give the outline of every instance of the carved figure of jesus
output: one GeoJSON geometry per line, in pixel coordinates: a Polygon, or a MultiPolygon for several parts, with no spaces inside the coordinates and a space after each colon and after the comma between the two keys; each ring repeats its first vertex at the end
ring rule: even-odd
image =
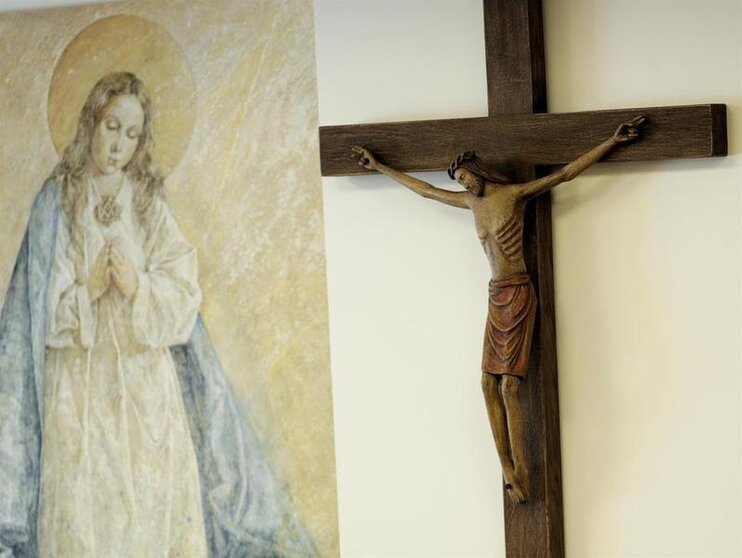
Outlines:
{"type": "Polygon", "coordinates": [[[562,183],[570,180],[598,161],[617,145],[639,138],[639,128],[647,120],[640,116],[628,122],[621,124],[612,136],[558,171],[542,178],[523,183],[514,183],[506,176],[489,168],[472,151],[457,155],[448,169],[448,177],[459,182],[465,191],[444,190],[382,164],[369,150],[359,146],[352,147],[362,167],[384,174],[422,196],[451,206],[472,210],[477,233],[490,263],[489,306],[484,342],[481,381],[490,422],[502,468],[507,493],[514,502],[521,503],[528,499],[530,481],[524,441],[524,420],[518,397],[519,383],[526,378],[537,305],[536,294],[526,268],[523,250],[524,209],[527,201],[562,183]]]}

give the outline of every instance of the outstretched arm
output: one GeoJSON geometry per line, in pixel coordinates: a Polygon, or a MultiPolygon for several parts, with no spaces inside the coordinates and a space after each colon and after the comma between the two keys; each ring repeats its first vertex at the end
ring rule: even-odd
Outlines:
{"type": "Polygon", "coordinates": [[[519,194],[526,199],[534,197],[562,183],[570,180],[597,162],[618,144],[633,141],[639,137],[639,127],[647,121],[644,116],[640,116],[619,126],[613,136],[581,156],[558,171],[542,178],[524,184],[519,194]]]}
{"type": "Polygon", "coordinates": [[[359,146],[353,146],[353,151],[358,157],[360,165],[370,170],[374,170],[389,177],[418,194],[426,198],[432,199],[451,206],[462,208],[468,208],[467,199],[471,194],[467,192],[455,192],[442,189],[432,186],[432,185],[389,167],[377,161],[374,155],[368,150],[359,146]]]}

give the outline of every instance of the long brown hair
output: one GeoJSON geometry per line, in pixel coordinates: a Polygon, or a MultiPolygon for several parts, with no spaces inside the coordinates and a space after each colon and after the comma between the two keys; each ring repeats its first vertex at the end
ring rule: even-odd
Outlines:
{"type": "MultiPolygon", "coordinates": [[[[80,114],[75,138],[65,150],[59,162],[49,177],[62,187],[62,207],[72,231],[80,228],[72,226],[78,222],[87,204],[87,193],[82,180],[86,171],[91,154],[91,145],[95,129],[104,110],[115,97],[122,95],[133,95],[140,101],[144,114],[144,123],[137,147],[131,159],[123,170],[135,185],[133,202],[136,213],[141,223],[146,226],[148,222],[148,212],[154,198],[163,194],[163,179],[152,158],[154,142],[152,128],[152,111],[150,99],[145,92],[143,83],[134,73],[124,72],[116,72],[108,74],[99,80],[90,92],[80,114]]],[[[72,234],[73,243],[78,239],[72,234]]]]}

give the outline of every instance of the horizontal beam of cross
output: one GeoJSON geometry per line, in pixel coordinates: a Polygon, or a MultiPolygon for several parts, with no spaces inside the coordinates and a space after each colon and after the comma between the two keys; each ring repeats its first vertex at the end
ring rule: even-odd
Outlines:
{"type": "Polygon", "coordinates": [[[658,107],[567,113],[500,115],[488,117],[320,127],[321,161],[323,177],[370,173],[357,164],[357,158],[352,157],[351,146],[360,144],[370,149],[386,164],[404,171],[446,170],[453,156],[463,151],[474,150],[486,160],[495,163],[506,161],[510,165],[547,165],[568,163],[610,136],[618,125],[639,115],[647,116],[648,121],[643,128],[641,141],[625,146],[609,154],[604,161],[633,161],[720,156],[727,154],[726,127],[726,106],[721,104],[658,107]]]}

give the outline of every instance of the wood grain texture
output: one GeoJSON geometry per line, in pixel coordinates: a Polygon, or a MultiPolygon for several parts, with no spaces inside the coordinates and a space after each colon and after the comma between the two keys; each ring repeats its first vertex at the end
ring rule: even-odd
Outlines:
{"type": "Polygon", "coordinates": [[[541,6],[540,0],[485,0],[484,7],[485,44],[487,65],[488,115],[520,113],[528,114],[546,112],[545,61],[542,55],[544,51],[541,6]]]}
{"type": "Polygon", "coordinates": [[[359,144],[372,150],[383,163],[403,171],[442,170],[447,168],[452,158],[463,151],[474,150],[484,159],[496,165],[515,166],[555,165],[569,162],[610,136],[619,124],[641,114],[648,118],[640,141],[609,154],[603,161],[635,161],[722,156],[727,154],[726,125],[726,106],[718,104],[663,107],[652,107],[556,114],[500,114],[490,117],[320,127],[322,175],[337,176],[370,173],[352,158],[351,147],[359,144]]]}
{"type": "MultiPolygon", "coordinates": [[[[506,161],[512,165],[508,169],[518,181],[530,180],[549,171],[532,165],[564,162],[574,159],[610,135],[610,129],[627,118],[628,114],[602,114],[587,124],[578,113],[565,120],[555,115],[532,115],[523,113],[546,112],[546,83],[541,0],[484,0],[489,109],[488,130],[470,135],[478,144],[469,148],[477,150],[482,157],[494,162],[506,161]],[[510,139],[491,132],[495,130],[516,133],[510,139]],[[569,154],[561,153],[567,144],[576,150],[569,154]],[[588,142],[577,146],[580,139],[588,142]]],[[[527,425],[525,432],[526,455],[531,479],[531,495],[526,503],[514,504],[504,492],[506,554],[508,558],[564,558],[564,546],[560,439],[552,255],[551,192],[528,203],[524,226],[524,255],[539,301],[537,323],[527,377],[520,389],[521,405],[527,425]]]]}

